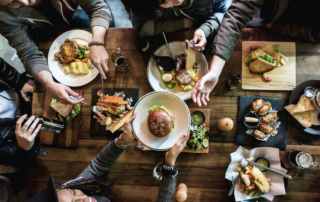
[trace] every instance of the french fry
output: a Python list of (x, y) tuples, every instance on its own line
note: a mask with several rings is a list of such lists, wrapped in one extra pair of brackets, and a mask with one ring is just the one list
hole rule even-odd
[(255, 190), (251, 190), (248, 195), (248, 196), (252, 196), (255, 195), (256, 191)]
[(254, 160), (254, 157), (251, 157), (247, 159), (250, 161)]

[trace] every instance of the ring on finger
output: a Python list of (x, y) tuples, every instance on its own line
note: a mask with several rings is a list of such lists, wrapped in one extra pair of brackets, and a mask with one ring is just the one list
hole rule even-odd
[(200, 51), (204, 51), (205, 49), (205, 47), (203, 45), (200, 49)]

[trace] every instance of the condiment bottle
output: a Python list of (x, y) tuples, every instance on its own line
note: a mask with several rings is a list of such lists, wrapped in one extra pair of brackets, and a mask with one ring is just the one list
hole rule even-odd
[(116, 50), (117, 51), (113, 53), (110, 58), (111, 58), (111, 60), (117, 71), (123, 72), (127, 70), (129, 68), (130, 68), (128, 60), (125, 55), (124, 55), (120, 46), (117, 46)]
[(186, 200), (187, 198), (187, 187), (184, 183), (180, 183), (177, 187), (176, 197), (177, 201), (182, 202)]
[(240, 87), (241, 81), (241, 74), (233, 74), (233, 75), (229, 77), (226, 83), (226, 85), (229, 90), (233, 90), (237, 88), (239, 85)]
[[(65, 128), (65, 123), (62, 121), (61, 121), (54, 119), (47, 118), (47, 117), (40, 116), (36, 118), (39, 118), (40, 120), (38, 124), (42, 124), (42, 126), (40, 130), (49, 131), (49, 132), (58, 133), (58, 134), (63, 132)], [(13, 118), (17, 121), (20, 117), (21, 116), (16, 116)], [(24, 122), (25, 122), (30, 118), (26, 118)]]

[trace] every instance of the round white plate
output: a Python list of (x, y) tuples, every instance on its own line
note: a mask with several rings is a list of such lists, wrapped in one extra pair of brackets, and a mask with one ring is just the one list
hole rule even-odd
[(63, 70), (60, 67), (57, 61), (54, 61), (54, 54), (60, 51), (60, 47), (64, 42), (67, 38), (70, 39), (74, 40), (78, 43), (80, 43), (86, 45), (92, 40), (92, 34), (86, 31), (80, 30), (72, 30), (64, 33), (59, 36), (52, 44), (49, 50), (48, 59), (48, 63), (50, 71), (51, 71), (54, 78), (61, 83), (71, 87), (77, 87), (82, 86), (89, 83), (90, 82), (99, 74), (98, 70), (95, 68), (91, 69), (87, 75), (83, 76), (74, 76), (65, 74)]
[[(173, 89), (169, 89), (165, 87), (161, 79), (161, 77), (157, 68), (155, 60), (152, 58), (150, 58), (147, 67), (147, 72), (148, 80), (153, 90), (158, 91), (166, 91), (171, 92), (179, 96), (181, 99), (186, 100), (191, 99), (191, 94), (192, 90), (188, 91), (183, 91), (179, 89), (179, 85), (177, 83), (175, 88)], [(199, 52), (197, 52), (196, 59), (196, 63), (197, 63), (201, 66), (198, 70), (199, 79), (201, 79), (208, 71), (208, 66), (207, 61), (203, 54)], [(186, 46), (184, 41), (174, 41), (169, 43), (170, 47), (171, 50), (174, 57), (174, 59), (177, 55), (186, 53), (185, 52), (185, 48)], [(170, 56), (170, 54), (167, 48), (166, 44), (164, 44), (155, 51), (154, 54), (160, 56)]]
[[(170, 149), (178, 140), (180, 136), (186, 133), (189, 133), (189, 130), (191, 121), (191, 117), (189, 109), (185, 102), (176, 95), (172, 93), (164, 91), (154, 91), (143, 96), (136, 104), (133, 110), (133, 114), (137, 110), (137, 115), (135, 119), (132, 123), (133, 128), (133, 132), (138, 141), (139, 141), (145, 146), (153, 150), (160, 151), (165, 151)], [(155, 105), (164, 105), (170, 112), (175, 119), (174, 123), (174, 127), (171, 133), (167, 137), (161, 138), (156, 137), (150, 133), (147, 124), (148, 110)]]

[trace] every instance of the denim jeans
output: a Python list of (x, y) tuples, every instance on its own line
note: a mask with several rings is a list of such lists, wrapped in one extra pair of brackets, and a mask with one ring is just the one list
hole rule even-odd
[(89, 17), (83, 9), (77, 9), (75, 13), (74, 13), (72, 17), (71, 26), (75, 28), (88, 28), (92, 27), (90, 25), (90, 19)]

